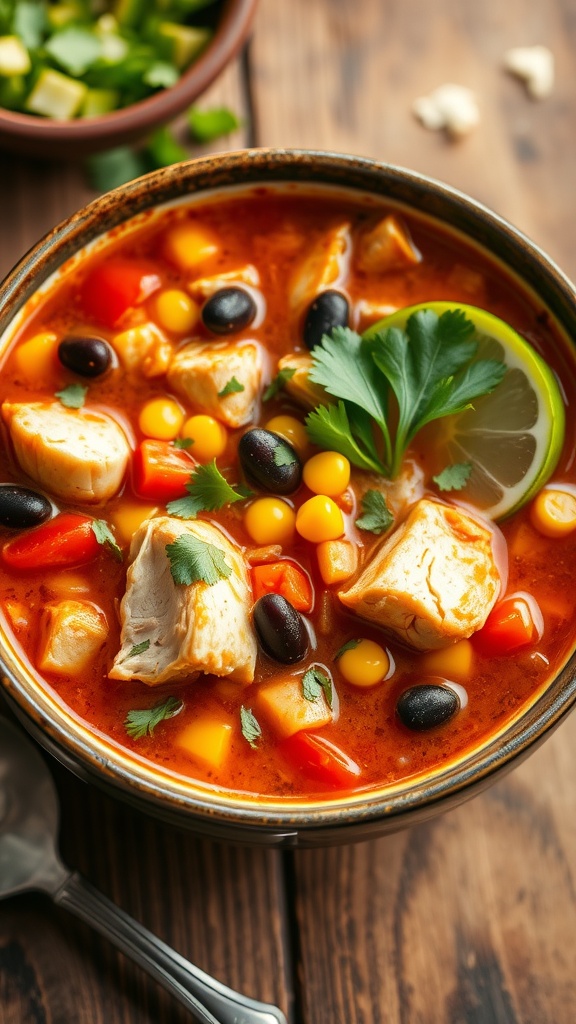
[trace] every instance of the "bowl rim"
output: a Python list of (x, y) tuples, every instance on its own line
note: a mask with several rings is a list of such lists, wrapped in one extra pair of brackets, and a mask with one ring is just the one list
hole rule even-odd
[(121, 144), (127, 134), (136, 130), (144, 134), (159, 124), (169, 122), (191, 101), (205, 91), (223, 69), (236, 55), (244, 42), (254, 19), (258, 0), (225, 0), (221, 16), (213, 36), (202, 53), (171, 87), (162, 89), (150, 96), (128, 106), (95, 117), (59, 120), (13, 111), (0, 107), (0, 132), (21, 139), (33, 139), (37, 142), (58, 144), (68, 142), (89, 143), (101, 136), (112, 143), (116, 140)]
[[(538, 246), (496, 213), (460, 191), (417, 172), (364, 158), (326, 151), (254, 149), (202, 157), (157, 171), (101, 196), (54, 228), (25, 255), (0, 286), (0, 334), (37, 287), (76, 251), (112, 227), (131, 219), (134, 215), (176, 197), (231, 187), (296, 182), (322, 187), (332, 185), (408, 205), (416, 212), (448, 224), (448, 229), (466, 236), (473, 242), (490, 251), (489, 239), (498, 239), (499, 249), (491, 258), (500, 259), (527, 289), (532, 289), (566, 334), (576, 335), (576, 291), (571, 282)], [(253, 833), (295, 829), (301, 833), (346, 830), (372, 822), (387, 822), (382, 829), (403, 827), (397, 821), (411, 812), (430, 813), (472, 795), (473, 787), (483, 787), (535, 748), (562, 720), (576, 704), (576, 650), (552, 681), (499, 732), (474, 751), (443, 768), (394, 787), (373, 787), (352, 798), (293, 801), (266, 798), (259, 803), (228, 792), (220, 801), (207, 789), (191, 782), (186, 793), (176, 792), (159, 772), (141, 772), (135, 759), (130, 770), (98, 752), (70, 723), (54, 716), (38, 685), (32, 693), (16, 660), (6, 655), (6, 638), (0, 636), (1, 685), (20, 711), (36, 726), (34, 733), (93, 777), (150, 810), (172, 813), (181, 822), (200, 829), (210, 820), (224, 827), (243, 826)], [(459, 220), (450, 226), (448, 211)]]

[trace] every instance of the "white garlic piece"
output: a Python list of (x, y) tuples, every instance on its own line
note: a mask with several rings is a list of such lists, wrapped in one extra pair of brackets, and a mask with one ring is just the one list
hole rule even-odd
[(478, 125), (480, 118), (479, 108), (474, 93), (468, 88), (460, 85), (447, 83), (437, 88), (429, 95), (420, 97), (415, 100), (412, 107), (413, 112), (425, 127), (432, 130), (445, 129), (452, 138), (459, 138), (467, 134)]
[(554, 57), (552, 53), (547, 47), (538, 45), (531, 47), (523, 47), (513, 48), (507, 51), (504, 56), (504, 66), (506, 70), (523, 80), (531, 97), (535, 99), (543, 99), (551, 94), (554, 86)]

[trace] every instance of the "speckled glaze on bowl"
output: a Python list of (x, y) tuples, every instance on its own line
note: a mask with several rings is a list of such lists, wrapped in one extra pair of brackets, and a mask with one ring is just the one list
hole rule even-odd
[[(215, 838), (254, 844), (320, 846), (367, 838), (422, 821), (461, 802), (481, 790), (532, 752), (571, 710), (576, 700), (576, 653), (572, 656), (554, 680), (497, 734), (466, 756), (426, 775), (395, 785), (314, 802), (256, 798), (211, 789), (168, 773), (116, 746), (102, 734), (90, 730), (69, 713), (49, 688), (41, 687), (20, 661), (9, 637), (0, 633), (1, 682), (10, 705), (32, 735), (78, 776), (101, 786), (150, 814)], [(560, 331), (576, 338), (576, 293), (572, 284), (536, 246), (495, 214), (455, 190), (410, 171), (338, 154), (273, 150), (255, 150), (221, 155), (166, 168), (103, 196), (50, 232), (18, 265), (0, 288), (0, 335), (37, 288), (80, 249), (103, 233), (161, 204), (213, 190), (270, 183), (343, 188), (363, 197), (370, 195), (399, 204), (409, 210), (442, 223), (497, 258), (517, 280), (519, 287), (531, 292), (543, 315), (552, 315)]]
[(98, 117), (60, 121), (12, 111), (0, 107), (0, 149), (46, 159), (78, 159), (94, 153), (140, 140), (158, 127), (171, 121), (201, 95), (237, 53), (247, 37), (253, 20), (258, 0), (224, 0), (222, 11), (213, 37), (201, 56), (186, 70), (176, 84), (132, 105)]

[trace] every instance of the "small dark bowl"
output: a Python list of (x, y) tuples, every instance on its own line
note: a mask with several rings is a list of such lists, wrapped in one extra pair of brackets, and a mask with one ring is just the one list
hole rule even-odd
[(257, 5), (257, 0), (225, 0), (214, 36), (201, 56), (188, 68), (174, 86), (164, 89), (137, 103), (102, 116), (61, 121), (7, 110), (0, 107), (0, 148), (31, 156), (50, 159), (78, 159), (96, 152), (138, 141), (158, 127), (169, 122), (188, 107), (206, 89), (238, 52), (248, 35)]
[[(403, 782), (324, 800), (304, 799), (293, 801), (226, 793), (168, 773), (121, 748), (83, 724), (63, 707), (48, 686), (40, 684), (20, 659), (9, 636), (0, 630), (1, 682), (10, 705), (36, 739), (80, 777), (92, 781), (151, 814), (216, 838), (255, 844), (319, 846), (372, 837), (422, 821), (469, 798), (530, 754), (571, 710), (576, 700), (576, 653), (571, 657), (555, 678), (494, 735), (450, 763)], [(270, 183), (344, 189), (357, 198), (370, 196), (402, 204), (405, 208), (447, 226), (481, 250), (493, 254), (517, 281), (519, 290), (530, 291), (544, 314), (548, 310), (563, 333), (576, 338), (576, 293), (571, 283), (537, 247), (495, 214), (455, 190), (412, 172), (358, 158), (324, 153), (259, 150), (228, 154), (189, 162), (156, 172), (99, 198), (51, 232), (19, 264), (0, 288), (0, 335), (43, 282), (88, 243), (135, 216), (167, 202), (209, 190)]]

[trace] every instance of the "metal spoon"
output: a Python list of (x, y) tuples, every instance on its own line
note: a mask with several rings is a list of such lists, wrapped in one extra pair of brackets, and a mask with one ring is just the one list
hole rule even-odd
[(116, 906), (77, 873), (64, 866), (59, 857), (56, 845), (59, 815), (58, 798), (52, 778), (44, 762), (34, 747), (19, 730), (0, 716), (0, 899), (28, 890), (44, 891), (59, 905), (67, 909), (96, 929), (153, 976), (204, 1024), (287, 1024), (285, 1016), (277, 1007), (248, 998), (228, 988), (193, 965)]

